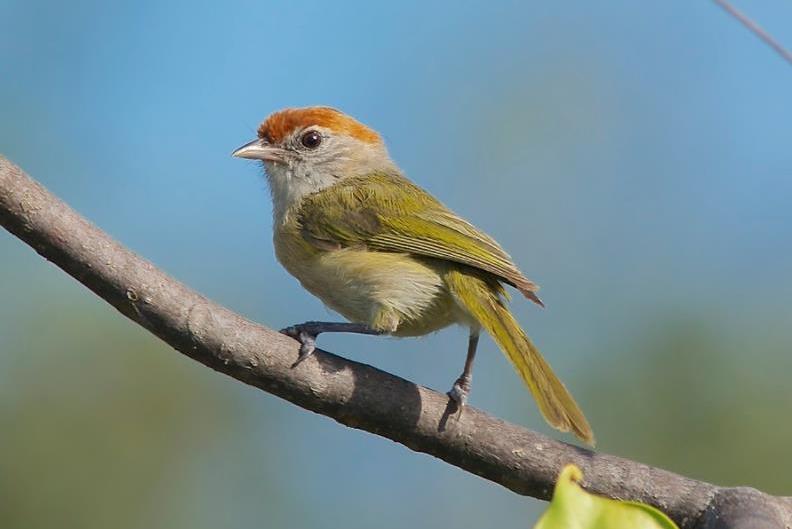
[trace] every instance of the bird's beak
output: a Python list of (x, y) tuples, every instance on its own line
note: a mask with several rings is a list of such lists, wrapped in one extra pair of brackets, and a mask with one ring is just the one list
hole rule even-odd
[(256, 139), (240, 147), (231, 153), (233, 157), (274, 162), (283, 162), (285, 151), (282, 149), (269, 144), (261, 139)]

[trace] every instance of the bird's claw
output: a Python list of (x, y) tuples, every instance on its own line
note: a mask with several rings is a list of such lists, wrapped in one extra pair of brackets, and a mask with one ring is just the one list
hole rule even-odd
[(280, 330), (281, 333), (291, 337), (300, 342), (299, 356), (293, 365), (293, 367), (297, 365), (312, 354), (316, 348), (316, 342), (317, 334), (304, 329), (301, 325), (293, 325)]
[(454, 401), (458, 408), (462, 409), (466, 405), (470, 391), (470, 378), (459, 377), (455, 382), (451, 389), (447, 393), (448, 397), (453, 401)]

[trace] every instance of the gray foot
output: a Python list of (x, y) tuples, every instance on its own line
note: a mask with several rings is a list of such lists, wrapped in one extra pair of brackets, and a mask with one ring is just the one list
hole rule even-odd
[(283, 329), (280, 332), (293, 338), (300, 342), (300, 353), (298, 359), (294, 365), (298, 364), (313, 353), (316, 348), (316, 342), (317, 336), (321, 333), (338, 332), (375, 335), (383, 334), (382, 331), (372, 329), (364, 324), (356, 323), (308, 321), (304, 323), (290, 326)]
[(296, 365), (309, 356), (316, 350), (316, 340), (318, 333), (312, 325), (302, 325), (293, 325), (280, 330), (281, 333), (291, 337), (300, 342), (299, 356), (295, 364)]
[(451, 389), (446, 393), (457, 405), (461, 409), (466, 405), (470, 391), (471, 382), (470, 377), (460, 377), (456, 381)]

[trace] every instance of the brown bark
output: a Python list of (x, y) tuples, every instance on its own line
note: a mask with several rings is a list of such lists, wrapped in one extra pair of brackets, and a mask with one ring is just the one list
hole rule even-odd
[(369, 431), (498, 483), (518, 493), (549, 500), (557, 473), (565, 463), (576, 463), (583, 471), (587, 490), (614, 498), (634, 500), (652, 504), (670, 515), (683, 529), (768, 528), (792, 528), (792, 499), (771, 496), (749, 488), (722, 488), (632, 461), (563, 443), (504, 421), (469, 406), (461, 416), (450, 413), (448, 397), (372, 367), (319, 350), (313, 356), (293, 367), (298, 355), (298, 342), (277, 332), (247, 320), (179, 283), (99, 230), (0, 155), (0, 224), (130, 318), (182, 353), (222, 373), (354, 428)]

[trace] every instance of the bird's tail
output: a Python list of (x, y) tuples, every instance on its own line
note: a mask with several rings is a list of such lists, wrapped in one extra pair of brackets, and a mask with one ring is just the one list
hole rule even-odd
[(503, 302), (506, 294), (499, 282), (492, 278), (477, 275), (472, 271), (451, 270), (446, 275), (446, 283), (455, 300), (491, 335), (509, 359), (531, 392), (541, 412), (549, 424), (561, 431), (570, 431), (583, 441), (593, 446), (595, 441), (591, 428), (582, 412), (571, 395), (554, 373), (539, 351), (523, 331)]

